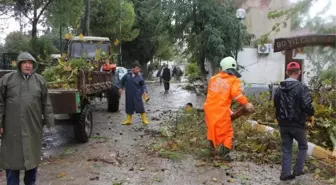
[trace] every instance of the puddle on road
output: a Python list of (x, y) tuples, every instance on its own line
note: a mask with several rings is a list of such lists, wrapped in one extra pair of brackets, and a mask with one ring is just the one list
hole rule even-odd
[(56, 120), (56, 133), (53, 135), (50, 133), (45, 129), (43, 134), (42, 149), (42, 158), (45, 159), (50, 158), (48, 157), (53, 156), (63, 151), (63, 147), (61, 146), (64, 146), (70, 143), (73, 143), (73, 125), (63, 123), (67, 121), (65, 120)]
[(204, 102), (205, 98), (204, 96), (197, 96), (195, 93), (187, 91), (182, 88), (184, 84), (178, 83), (180, 84), (172, 83), (168, 94), (164, 94), (164, 89), (163, 85), (160, 85), (157, 83), (154, 84), (148, 84), (147, 86), (149, 93), (151, 97), (151, 103), (149, 104), (148, 105), (154, 108), (162, 109), (166, 110), (171, 109), (178, 109), (184, 106), (186, 103), (191, 102), (194, 106), (195, 107), (203, 107)]

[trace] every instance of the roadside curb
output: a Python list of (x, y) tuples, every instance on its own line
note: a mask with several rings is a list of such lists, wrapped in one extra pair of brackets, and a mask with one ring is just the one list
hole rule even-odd
[[(322, 160), (330, 164), (334, 164), (336, 163), (336, 159), (335, 152), (336, 154), (335, 150), (334, 153), (328, 150), (313, 143), (309, 142), (308, 141), (308, 146), (307, 155), (310, 156), (314, 157), (314, 158)], [(268, 132), (272, 134), (275, 132), (279, 132), (278, 130), (271, 127), (259, 124), (258, 123), (257, 121), (249, 120), (245, 123), (249, 123), (252, 127), (261, 132)], [(296, 144), (298, 143), (294, 140), (294, 141)]]

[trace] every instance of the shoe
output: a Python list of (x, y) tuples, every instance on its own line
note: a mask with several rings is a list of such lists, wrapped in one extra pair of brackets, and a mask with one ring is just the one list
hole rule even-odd
[(230, 149), (222, 145), (221, 147), (220, 145), (219, 153), (220, 159), (225, 161), (228, 162), (232, 162), (233, 160), (230, 155), (230, 151), (231, 151)]
[(284, 176), (280, 176), (280, 180), (283, 181), (291, 180), (295, 179), (295, 176), (294, 175), (290, 175), (285, 177)]
[(299, 172), (293, 171), (293, 175), (296, 176), (300, 176), (305, 174), (305, 172), (303, 171)]
[(149, 122), (146, 117), (146, 114), (145, 113), (141, 113), (141, 116), (143, 124), (147, 125), (148, 123), (149, 125)]
[(132, 124), (132, 115), (131, 114), (127, 114), (127, 117), (125, 121), (121, 123), (123, 124), (121, 125), (128, 125)]
[(211, 140), (207, 141), (209, 142), (209, 149), (211, 152), (215, 152), (215, 148), (212, 141)]

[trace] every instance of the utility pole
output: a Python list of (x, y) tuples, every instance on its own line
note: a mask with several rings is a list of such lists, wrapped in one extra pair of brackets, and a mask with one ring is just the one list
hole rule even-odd
[(119, 29), (119, 58), (120, 62), (119, 60), (120, 65), (122, 65), (122, 46), (121, 35), (122, 31), (121, 33), (122, 29), (121, 25), (122, 19), (122, 10), (123, 0), (120, 0), (120, 14)]
[(90, 4), (91, 0), (87, 0), (86, 11), (86, 31), (85, 35), (87, 36), (90, 35), (90, 11), (91, 7), (90, 7), (91, 5)]
[[(59, 27), (59, 35), (60, 33), (59, 37), (60, 35), (60, 41), (59, 39), (60, 45), (60, 53), (61, 55), (63, 51), (62, 40), (62, 22), (60, 18), (59, 23), (60, 24)], [(59, 1), (59, 17), (61, 17), (62, 13), (61, 12), (61, 7), (62, 9), (61, 5), (61, 1)]]

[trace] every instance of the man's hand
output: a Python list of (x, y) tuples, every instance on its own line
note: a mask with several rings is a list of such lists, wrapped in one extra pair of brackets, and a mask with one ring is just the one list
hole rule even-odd
[(307, 119), (308, 123), (308, 127), (310, 127), (310, 128), (314, 126), (314, 116), (309, 116)]
[(148, 93), (146, 92), (143, 93), (144, 96), (148, 97)]
[(121, 96), (123, 89), (119, 88), (118, 91), (119, 96)]
[(244, 105), (245, 110), (249, 113), (252, 113), (254, 111), (254, 107), (253, 104), (249, 103), (248, 103)]
[(3, 133), (3, 128), (0, 128), (0, 137), (2, 137)]

